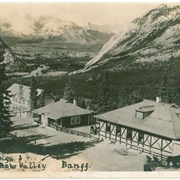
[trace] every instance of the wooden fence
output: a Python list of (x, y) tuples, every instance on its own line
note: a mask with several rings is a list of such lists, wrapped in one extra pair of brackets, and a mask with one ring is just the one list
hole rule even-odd
[(94, 136), (89, 133), (79, 131), (75, 130), (69, 128), (61, 127), (57, 125), (48, 124), (48, 126), (52, 128), (57, 130), (58, 131), (66, 133), (73, 135), (81, 136), (87, 138), (96, 138)]

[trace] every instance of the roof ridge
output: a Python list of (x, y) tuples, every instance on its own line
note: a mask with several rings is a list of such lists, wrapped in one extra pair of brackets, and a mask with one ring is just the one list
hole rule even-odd
[(58, 101), (63, 103), (62, 112), (61, 110), (62, 118), (64, 116), (64, 112), (65, 106), (67, 102), (63, 100)]
[[(177, 135), (175, 126), (174, 117), (173, 118), (174, 115), (172, 113), (172, 108), (174, 111), (174, 107), (171, 106), (170, 109), (171, 116), (172, 120), (173, 128), (175, 136), (177, 139)], [(176, 114), (175, 110), (174, 113)]]
[[(23, 86), (23, 88), (26, 87), (27, 88), (31, 88), (31, 86), (26, 85), (17, 83), (13, 83), (9, 88), (14, 85)], [(44, 92), (44, 89), (38, 88), (35, 89), (38, 90), (43, 90)]]

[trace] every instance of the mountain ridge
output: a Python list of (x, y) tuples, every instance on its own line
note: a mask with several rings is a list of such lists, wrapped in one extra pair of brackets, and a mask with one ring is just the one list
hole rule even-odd
[[(102, 41), (101, 37), (104, 35), (105, 36), (109, 33), (106, 33), (94, 30), (90, 30), (84, 27), (78, 25), (72, 22), (60, 20), (60, 19), (48, 16), (41, 16), (37, 18), (26, 17), (23, 26), (19, 24), (19, 25), (15, 23), (11, 23), (6, 20), (0, 20), (0, 34), (4, 36), (8, 36), (26, 38), (38, 38), (49, 39), (53, 38), (53, 37), (62, 41), (70, 42), (74, 42), (82, 44), (92, 43), (94, 44)], [(100, 39), (98, 36), (94, 36), (95, 32), (97, 32), (101, 34)]]
[[(156, 8), (151, 10), (145, 14), (141, 17), (135, 19), (127, 29), (126, 31), (118, 35), (115, 35), (104, 45), (99, 54), (92, 59), (85, 65), (84, 69), (73, 72), (70, 74), (76, 74), (86, 72), (95, 69), (113, 61), (115, 64), (109, 69), (123, 69), (125, 60), (130, 58), (131, 62), (127, 63), (127, 67), (131, 64), (140, 63), (149, 63), (157, 61), (167, 61), (174, 58), (178, 58), (180, 55), (179, 45), (180, 39), (180, 6), (169, 7), (166, 5), (161, 5)], [(123, 65), (122, 67), (121, 62)]]

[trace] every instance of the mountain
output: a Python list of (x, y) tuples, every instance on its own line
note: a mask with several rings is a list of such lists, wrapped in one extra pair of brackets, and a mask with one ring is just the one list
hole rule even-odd
[(30, 38), (34, 38), (53, 39), (60, 40), (66, 42), (70, 42), (84, 44), (90, 43), (94, 44), (102, 41), (106, 41), (109, 36), (107, 33), (99, 32), (95, 30), (90, 30), (76, 24), (72, 22), (65, 21), (52, 17), (45, 16), (34, 18), (30, 16), (26, 16), (21, 23), (22, 24), (18, 24), (15, 22), (10, 22), (3, 20), (0, 21), (0, 34), (4, 36), (27, 38), (30, 39)]
[(84, 69), (70, 73), (75, 74), (89, 71), (93, 69), (97, 69), (101, 67), (101, 69), (107, 69), (115, 71), (119, 71), (127, 68), (134, 67), (138, 65), (142, 66), (148, 64), (152, 64), (158, 62), (162, 63), (171, 60), (175, 59), (179, 59), (180, 55), (180, 6), (169, 7), (166, 5), (162, 5), (154, 9), (153, 9), (141, 17), (134, 20), (125, 32), (118, 34), (114, 35), (102, 48), (98, 55), (93, 58), (85, 65)]
[(125, 26), (122, 24), (107, 24), (101, 25), (93, 24), (89, 22), (87, 28), (88, 29), (89, 29), (102, 32), (107, 33), (114, 33), (116, 34), (124, 30)]
[(16, 16), (11, 19), (6, 19), (0, 20), (0, 35), (11, 49), (18, 59), (28, 65), (28, 69), (24, 70), (32, 71), (38, 68), (40, 64), (48, 65), (52, 70), (66, 70), (70, 71), (81, 68), (91, 59), (95, 56), (106, 42), (112, 37), (112, 33), (109, 34), (95, 30), (89, 29), (78, 25), (72, 22), (65, 21), (52, 17), (45, 16), (41, 17), (33, 17), (28, 15), (20, 17), (16, 17)]

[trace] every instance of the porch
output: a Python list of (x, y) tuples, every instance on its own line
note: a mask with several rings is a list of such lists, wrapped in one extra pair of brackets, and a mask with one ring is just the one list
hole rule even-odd
[(97, 121), (97, 125), (99, 130), (98, 134), (99, 138), (103, 138), (108, 139), (113, 143), (117, 143), (124, 144), (126, 145), (127, 149), (134, 149), (138, 151), (140, 152), (138, 153), (146, 153), (155, 155), (161, 158), (162, 159), (166, 159), (166, 157), (172, 155), (173, 152), (172, 139), (165, 137), (160, 136), (136, 129), (134, 129), (130, 127), (123, 126), (118, 124), (112, 123), (98, 119)]

